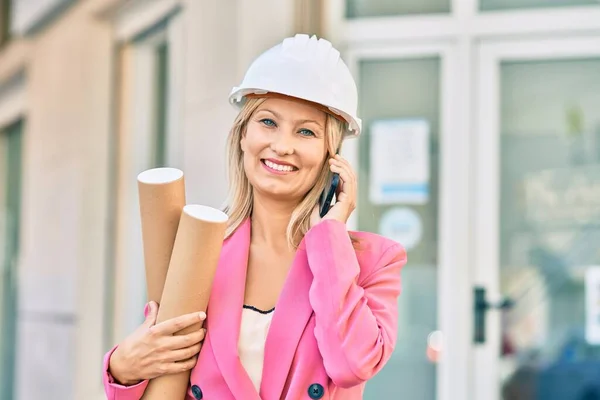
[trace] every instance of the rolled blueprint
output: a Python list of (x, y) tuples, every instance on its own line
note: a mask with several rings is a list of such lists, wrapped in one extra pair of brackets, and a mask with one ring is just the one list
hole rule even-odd
[(173, 168), (155, 168), (143, 172), (138, 175), (138, 187), (146, 278), (148, 300), (160, 303), (164, 285), (182, 211), (185, 205), (185, 191), (184, 176), (181, 170)]
[[(198, 205), (186, 205), (183, 209), (175, 242), (157, 318), (157, 323), (188, 313), (206, 311), (211, 290), (225, 235), (228, 218), (225, 213), (210, 207)], [(184, 399), (189, 384), (190, 370), (182, 373), (161, 376), (150, 381), (142, 398), (148, 400)], [(175, 334), (187, 334), (202, 327), (202, 323), (198, 323)]]

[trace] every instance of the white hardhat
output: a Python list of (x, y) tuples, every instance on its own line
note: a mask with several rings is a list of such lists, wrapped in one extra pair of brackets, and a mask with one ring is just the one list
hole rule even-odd
[(247, 71), (242, 82), (239, 86), (232, 89), (229, 100), (234, 106), (241, 107), (245, 96), (251, 94), (257, 94), (276, 93), (301, 99), (322, 105), (348, 123), (346, 136), (356, 136), (360, 134), (362, 122), (357, 116), (357, 109), (358, 97), (356, 84), (348, 68), (341, 58), (339, 51), (335, 49), (329, 41), (304, 34), (297, 34), (296, 36), (284, 39), (284, 41), (268, 50), (255, 59)]

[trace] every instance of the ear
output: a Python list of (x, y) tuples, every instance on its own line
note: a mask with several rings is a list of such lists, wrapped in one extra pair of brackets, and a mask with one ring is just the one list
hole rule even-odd
[(242, 136), (240, 140), (240, 147), (242, 151), (242, 152), (246, 152), (246, 135), (244, 134), (242, 134)]

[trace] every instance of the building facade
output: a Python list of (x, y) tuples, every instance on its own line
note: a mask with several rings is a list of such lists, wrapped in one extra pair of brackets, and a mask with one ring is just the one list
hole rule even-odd
[(102, 399), (101, 360), (103, 353), (141, 323), (146, 294), (135, 176), (144, 169), (167, 164), (185, 172), (188, 202), (220, 207), (226, 193), (225, 140), (236, 111), (225, 100), (254, 56), (295, 32), (314, 33), (329, 39), (339, 48), (358, 82), (364, 135), (343, 145), (343, 153), (357, 169), (360, 185), (358, 208), (349, 222), (350, 228), (380, 232), (405, 244), (410, 259), (403, 272), (397, 348), (388, 365), (368, 386), (365, 399), (486, 400), (512, 399), (577, 400), (596, 393), (600, 371), (600, 251), (600, 28), (600, 4), (595, 0), (415, 0), (408, 1), (312, 0), (129, 0), (2, 0), (0, 27), (0, 289), (0, 399)]

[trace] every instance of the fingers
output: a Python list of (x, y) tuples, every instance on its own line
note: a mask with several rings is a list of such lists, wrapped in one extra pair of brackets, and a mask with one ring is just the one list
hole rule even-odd
[(342, 192), (343, 193), (340, 193), (337, 199), (338, 202), (347, 202), (348, 200), (348, 195), (346, 193)]
[(206, 334), (206, 329), (202, 328), (188, 334), (182, 335), (169, 335), (160, 337), (155, 343), (152, 360), (153, 372), (148, 379), (158, 376), (186, 371), (192, 369), (196, 365), (198, 356), (202, 346), (202, 342)]
[(182, 362), (186, 360), (190, 359), (195, 356), (199, 353), (202, 345), (201, 343), (197, 343), (193, 345), (185, 348), (184, 348), (168, 352), (164, 359), (165, 362)]
[(333, 164), (330, 166), (330, 170), (335, 173), (339, 174), (340, 178), (342, 182), (340, 182), (340, 190), (343, 191), (343, 186), (348, 182), (350, 178), (348, 175), (347, 171), (340, 166), (336, 164)]
[(155, 324), (156, 322), (158, 311), (158, 306), (156, 302), (152, 301), (151, 300), (148, 304), (148, 309), (145, 321), (144, 320), (144, 325), (149, 328)]
[(168, 372), (166, 373), (178, 373), (190, 370), (195, 367), (197, 362), (198, 356), (196, 355), (194, 356), (189, 358), (185, 360), (177, 362), (169, 363), (167, 368)]
[(344, 159), (340, 156), (336, 154), (335, 158), (330, 159), (330, 168), (332, 172), (338, 173), (342, 181), (341, 191), (338, 197), (338, 201), (341, 201), (355, 199), (356, 195), (356, 176), (351, 166), (348, 161)]
[(148, 379), (152, 379), (156, 377), (171, 374), (179, 373), (190, 370), (196, 366), (198, 355), (196, 355), (189, 358), (176, 362), (162, 362), (155, 365), (154, 372), (150, 374)]
[(206, 330), (203, 328), (185, 335), (176, 335), (171, 337), (165, 338), (165, 348), (172, 350), (182, 349), (200, 343), (205, 338)]
[(150, 328), (151, 332), (160, 336), (165, 335), (171, 335), (180, 331), (188, 327), (198, 323), (206, 319), (206, 314), (203, 312), (194, 312), (170, 319), (155, 325)]
[(342, 179), (346, 184), (351, 184), (356, 182), (356, 177), (354, 172), (350, 164), (340, 156), (336, 154), (335, 158), (330, 159), (330, 164), (331, 168), (330, 169), (334, 172), (338, 173)]

